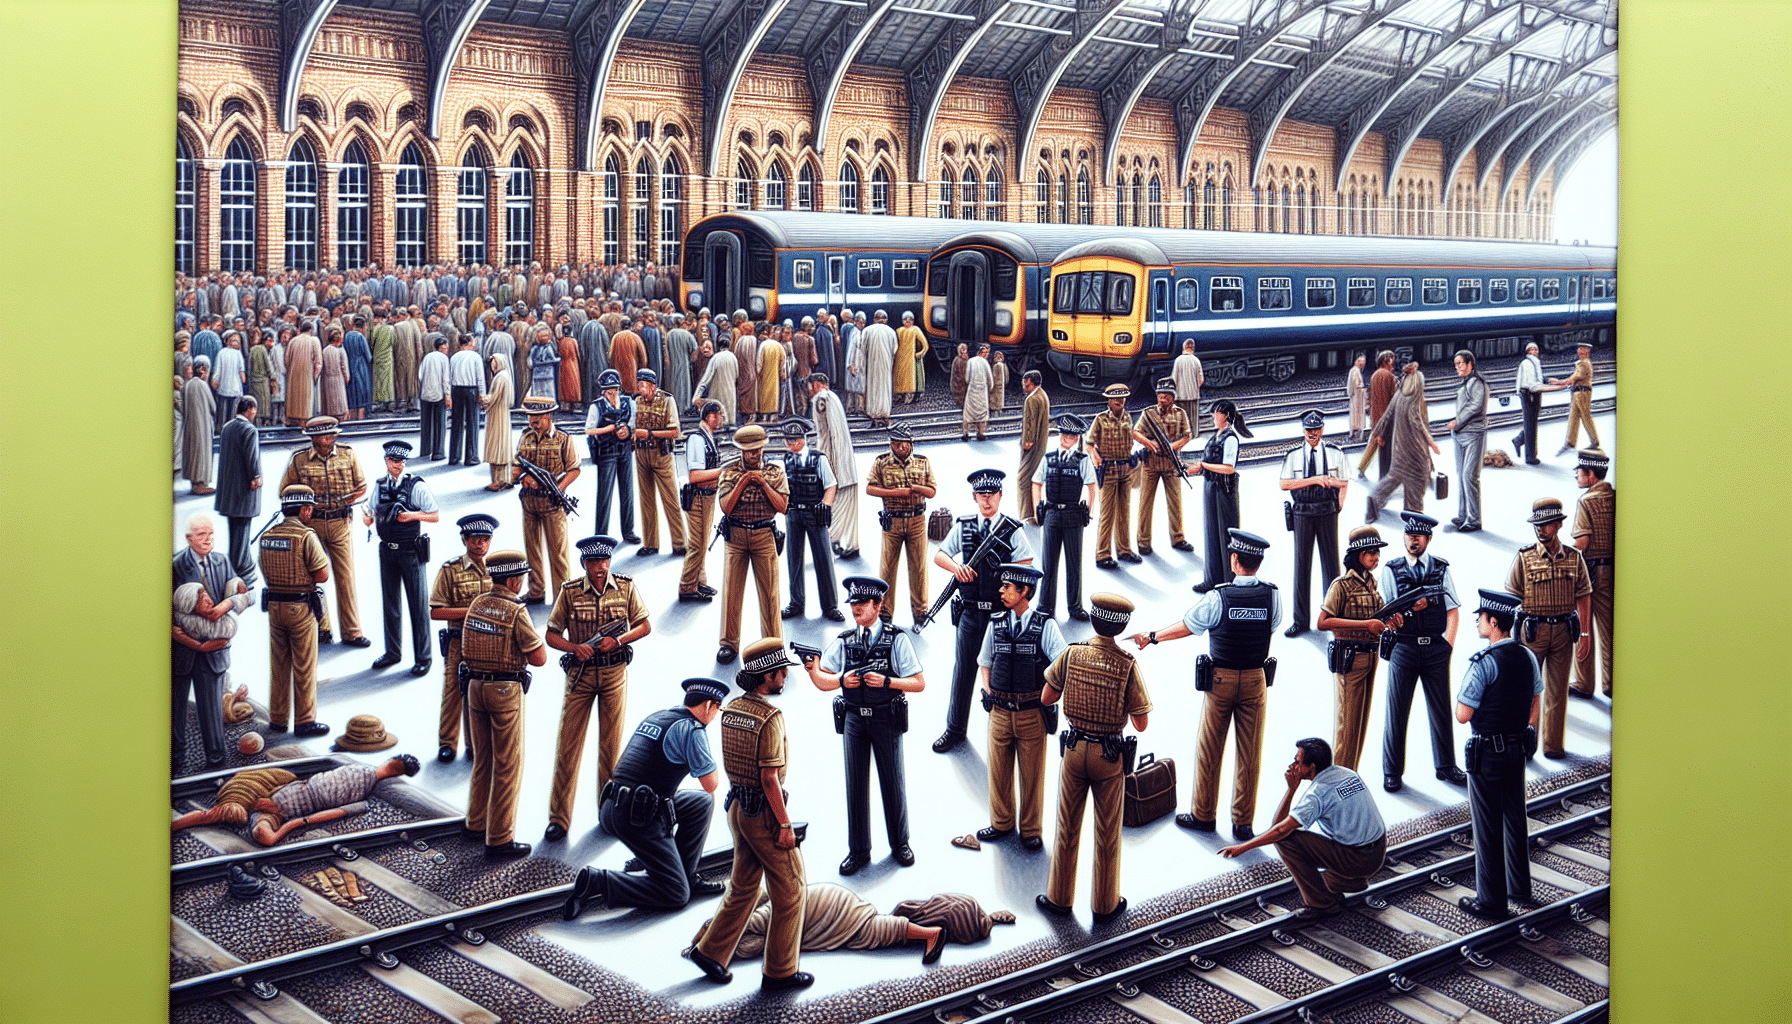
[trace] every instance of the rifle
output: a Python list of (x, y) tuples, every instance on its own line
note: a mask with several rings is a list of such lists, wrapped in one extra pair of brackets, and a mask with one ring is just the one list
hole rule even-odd
[(1396, 614), (1403, 615), (1410, 613), (1414, 604), (1421, 599), (1432, 601), (1441, 601), (1446, 594), (1442, 585), (1416, 587), (1390, 600), (1369, 617), (1386, 622)]
[(518, 465), (526, 476), (534, 480), (539, 490), (569, 516), (577, 514), (578, 499), (565, 493), (559, 486), (555, 477), (542, 467), (519, 455), (515, 458)]
[[(606, 636), (618, 637), (628, 630), (629, 625), (626, 619), (617, 619), (599, 626), (595, 634), (583, 643), (594, 647), (600, 639)], [(585, 659), (580, 659), (574, 652), (568, 651), (563, 653), (560, 659), (561, 668), (570, 675), (580, 673), (590, 662)]]
[(1160, 419), (1148, 414), (1153, 410), (1148, 410), (1140, 418), (1147, 426), (1152, 441), (1162, 449), (1160, 454), (1172, 460), (1176, 477), (1193, 489), (1194, 484), (1179, 451), (1174, 448), (1173, 443)]
[[(934, 601), (927, 611), (916, 623), (917, 628), (925, 628), (937, 615), (963, 584), (955, 574), (945, 588)], [(998, 540), (998, 533), (993, 528), (968, 559), (960, 564), (973, 567), (980, 563)]]

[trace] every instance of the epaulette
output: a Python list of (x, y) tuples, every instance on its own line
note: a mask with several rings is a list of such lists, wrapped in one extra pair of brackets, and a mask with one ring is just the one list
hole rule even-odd
[(956, 521), (962, 523), (970, 523), (980, 517), (975, 513), (956, 517)]
[(619, 583), (633, 583), (633, 577), (629, 575), (611, 572), (609, 577)]
[(1477, 661), (1488, 655), (1492, 647), (1485, 647), (1480, 650), (1470, 655), (1468, 661), (1472, 664)]

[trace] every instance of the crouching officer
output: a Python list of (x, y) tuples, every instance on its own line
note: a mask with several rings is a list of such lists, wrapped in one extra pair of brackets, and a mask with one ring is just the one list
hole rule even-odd
[(377, 523), (385, 650), (373, 664), (373, 670), (382, 670), (400, 662), (401, 598), (410, 611), (414, 663), (409, 674), (419, 677), (428, 674), (431, 662), (422, 586), (422, 566), (429, 561), (429, 541), (419, 523), (439, 521), (440, 514), (427, 486), (417, 477), (403, 472), (413, 447), (404, 440), (394, 440), (383, 445), (387, 474), (377, 483), (375, 511), (362, 517), (365, 526)]
[(790, 663), (780, 637), (766, 637), (747, 646), (736, 682), (744, 692), (721, 711), (723, 768), (731, 786), (725, 802), (734, 845), (732, 872), (725, 896), (714, 918), (684, 953), (715, 984), (732, 980), (728, 967), (751, 915), (760, 901), (762, 879), (770, 896), (771, 916), (766, 935), (762, 990), (805, 988), (815, 980), (810, 973), (798, 971), (804, 906), (805, 870), (782, 787), (788, 768), (788, 744), (782, 712), (767, 699), (782, 692)]
[(909, 844), (901, 737), (908, 729), (907, 693), (921, 692), (926, 682), (907, 633), (879, 619), (888, 585), (878, 578), (856, 576), (845, 579), (855, 626), (838, 634), (819, 658), (807, 657), (803, 663), (817, 689), (842, 692), (834, 701), (835, 726), (844, 738), (849, 840), (849, 852), (838, 868), (842, 875), (853, 875), (870, 861), (868, 793), (870, 760), (875, 755), (888, 840), (895, 860), (904, 867), (916, 860)]
[(1511, 567), (1505, 589), (1519, 598), (1523, 608), (1516, 626), (1521, 642), (1543, 663), (1545, 678), (1542, 706), (1541, 744), (1544, 757), (1555, 759), (1565, 758), (1564, 738), (1569, 670), (1573, 659), (1590, 655), (1592, 636), (1584, 628), (1590, 620), (1590, 603), (1593, 587), (1585, 559), (1578, 549), (1562, 543), (1559, 534), (1566, 517), (1559, 499), (1545, 498), (1535, 501), (1529, 523), (1533, 525), (1539, 542), (1520, 550)]
[[(724, 885), (700, 880), (696, 873), (709, 827), (719, 772), (704, 730), (720, 713), (728, 684), (709, 678), (684, 679), (685, 698), (680, 706), (651, 713), (637, 727), (600, 798), (600, 828), (619, 838), (643, 865), (646, 876), (586, 866), (580, 871), (562, 912), (565, 920), (574, 920), (589, 904), (600, 901), (610, 908), (638, 906), (677, 910), (695, 897), (722, 895)], [(703, 790), (678, 788), (686, 774), (698, 780)]]
[(1005, 838), (1016, 833), (1015, 775), (1018, 767), (1020, 792), (1018, 830), (1022, 847), (1031, 853), (1041, 849), (1044, 776), (1047, 737), (1057, 731), (1058, 708), (1040, 703), (1046, 670), (1067, 647), (1054, 620), (1028, 606), (1042, 573), (1029, 565), (1009, 563), (1001, 566), (999, 597), (1004, 609), (991, 618), (979, 658), (983, 707), (989, 714), (988, 738), (990, 825), (976, 832), (982, 842)]
[(315, 721), (317, 649), (322, 597), (318, 585), (329, 580), (330, 562), (324, 546), (310, 525), (316, 498), (311, 486), (294, 483), (281, 489), (282, 520), (263, 534), (258, 542), (258, 565), (266, 584), (262, 606), (269, 618), (270, 668), (269, 732), (287, 732), (289, 713), (296, 719), (295, 736), (306, 737), (327, 734), (329, 726)]
[(1062, 756), (1056, 834), (1047, 892), (1036, 897), (1036, 904), (1047, 913), (1063, 917), (1072, 913), (1084, 808), (1092, 789), (1095, 803), (1093, 890), (1091, 904), (1097, 924), (1117, 918), (1127, 908), (1118, 883), (1124, 801), (1124, 776), (1130, 769), (1135, 739), (1122, 737), (1127, 718), (1141, 732), (1147, 728), (1150, 700), (1134, 657), (1114, 643), (1129, 621), (1134, 605), (1123, 596), (1099, 592), (1092, 597), (1092, 623), (1097, 635), (1087, 642), (1070, 645), (1046, 668), (1041, 703), (1052, 706), (1061, 698), (1069, 727), (1059, 736)]
[[(448, 560), (437, 572), (430, 596), (430, 618), (448, 623), (437, 633), (445, 667), (438, 730), (438, 760), (444, 763), (454, 760), (463, 725), (468, 716), (458, 676), (462, 642), (462, 624), (472, 600), (491, 589), (492, 581), (484, 565), (498, 520), (488, 514), (471, 514), (457, 520), (465, 552), (461, 557)], [(474, 756), (469, 725), (466, 730), (468, 757)]]
[(514, 840), (514, 824), (522, 777), (524, 696), (530, 679), (526, 666), (540, 667), (546, 663), (546, 647), (532, 626), (521, 593), (531, 567), (521, 551), (505, 550), (491, 554), (486, 567), (494, 583), (491, 590), (474, 599), (463, 621), (462, 658), (459, 673), (469, 710), (474, 757), (465, 829), (484, 838), (487, 858), (527, 856), (532, 846)]
[(1476, 896), (1459, 898), (1459, 906), (1470, 914), (1498, 920), (1508, 916), (1508, 899), (1529, 900), (1531, 892), (1525, 797), (1525, 761), (1536, 751), (1539, 696), (1544, 687), (1536, 656), (1512, 638), (1515, 618), (1523, 613), (1519, 601), (1510, 594), (1481, 589), (1476, 630), (1490, 645), (1471, 656), (1458, 693), (1455, 721), (1469, 724), (1474, 734), (1465, 747), (1476, 870)]
[(1041, 537), (1043, 581), (1036, 603), (1042, 615), (1055, 617), (1058, 567), (1062, 564), (1068, 615), (1079, 622), (1090, 618), (1082, 603), (1082, 541), (1096, 497), (1096, 476), (1092, 459), (1082, 448), (1082, 435), (1087, 427), (1082, 418), (1066, 412), (1056, 419), (1061, 447), (1044, 456), (1030, 481), (1042, 526)]

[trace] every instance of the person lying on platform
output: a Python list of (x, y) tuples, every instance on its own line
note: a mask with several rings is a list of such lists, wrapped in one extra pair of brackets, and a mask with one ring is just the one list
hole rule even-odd
[(251, 836), (259, 845), (273, 846), (294, 830), (366, 812), (366, 800), (379, 781), (400, 776), (415, 776), (420, 768), (418, 760), (409, 754), (395, 756), (376, 768), (360, 763), (345, 764), (302, 780), (289, 771), (271, 766), (247, 769), (231, 776), (220, 788), (211, 808), (184, 814), (172, 820), (172, 831), (215, 824), (251, 826)]
[[(1014, 924), (1015, 914), (1004, 910), (985, 913), (975, 898), (960, 894), (939, 894), (925, 900), (902, 901), (888, 915), (878, 914), (876, 907), (845, 887), (831, 883), (811, 883), (805, 889), (800, 951), (813, 952), (841, 949), (864, 950), (893, 947), (910, 942), (923, 943), (923, 964), (937, 961), (945, 943), (971, 944), (988, 938), (995, 924)], [(761, 956), (770, 917), (769, 899), (753, 911), (736, 951), (737, 958)]]

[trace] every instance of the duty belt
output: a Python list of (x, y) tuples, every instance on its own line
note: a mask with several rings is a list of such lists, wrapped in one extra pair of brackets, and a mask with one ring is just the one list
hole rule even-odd
[(1412, 635), (1396, 633), (1395, 637), (1396, 643), (1405, 643), (1423, 646), (1443, 642), (1444, 638), (1440, 635)]
[(1057, 503), (1046, 501), (1039, 501), (1038, 508), (1045, 511), (1060, 510), (1080, 510), (1086, 508), (1085, 504), (1081, 502), (1067, 503)]
[(1043, 707), (1037, 694), (1009, 696), (1006, 691), (991, 691), (987, 694), (990, 702), (1013, 712), (1018, 712), (1036, 709)]
[(1602, 558), (1586, 558), (1587, 565), (1591, 568), (1598, 567), (1610, 566), (1614, 564), (1614, 559), (1611, 556)]
[(1522, 751), (1526, 741), (1526, 735), (1522, 732), (1517, 733), (1475, 733), (1472, 739), (1485, 744), (1496, 753), (1504, 753), (1510, 748), (1515, 748)]
[(961, 603), (961, 608), (965, 610), (990, 611), (996, 607), (996, 602), (990, 601), (982, 601), (966, 600)]
[(791, 502), (787, 504), (787, 511), (806, 512), (818, 510), (826, 506), (825, 502), (818, 501), (811, 503), (807, 503)]
[(714, 496), (717, 492), (717, 488), (711, 487), (706, 487), (692, 484), (691, 486), (693, 494), (701, 496)]
[(1593, 389), (1591, 386), (1579, 385), (1575, 385), (1570, 387), (1571, 393), (1578, 392), (1589, 392)]
[(347, 518), (353, 513), (353, 507), (325, 511), (313, 509), (312, 521), (328, 521)]
[(895, 510), (889, 509), (886, 505), (885, 514), (895, 519), (913, 518), (921, 516), (925, 514), (925, 507), (911, 510)]
[(745, 522), (735, 519), (731, 516), (725, 516), (730, 528), (735, 529), (755, 530), (773, 527), (776, 519), (768, 519), (751, 522)]
[(395, 551), (413, 547), (415, 546), (415, 540), (399, 541), (397, 542), (381, 540), (380, 544), (382, 548)]
[(1544, 624), (1556, 625), (1568, 623), (1577, 613), (1571, 612), (1554, 615), (1540, 615), (1525, 613), (1524, 617), (1528, 620)]
[(270, 590), (265, 590), (265, 600), (269, 602), (294, 603), (308, 603), (312, 597), (312, 592), (282, 592)]
[(1307, 503), (1295, 501), (1291, 503), (1294, 514), (1312, 516), (1339, 514), (1341, 510), (1339, 505), (1334, 502), (1325, 502)]
[(516, 682), (524, 682), (527, 678), (527, 673), (522, 671), (510, 672), (488, 672), (469, 668), (466, 672), (467, 678), (474, 681)]
[(650, 438), (646, 440), (633, 440), (632, 445), (636, 451), (652, 449), (658, 450), (663, 454), (670, 454), (671, 443), (669, 439), (655, 438)]

